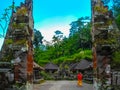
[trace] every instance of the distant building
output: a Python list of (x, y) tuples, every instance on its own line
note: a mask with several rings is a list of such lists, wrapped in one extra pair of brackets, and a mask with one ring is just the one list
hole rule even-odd
[(34, 80), (42, 78), (40, 74), (40, 71), (46, 70), (45, 69), (36, 63), (34, 61), (33, 66), (33, 72), (34, 78), (33, 76)]
[(59, 67), (57, 65), (50, 62), (51, 63), (46, 64), (45, 67), (44, 67), (46, 72), (55, 73), (53, 72), (58, 71)]
[(84, 59), (82, 60), (81, 61), (70, 65), (70, 71), (75, 72), (81, 72), (85, 70), (87, 67), (88, 69), (88, 66), (92, 63), (89, 61)]

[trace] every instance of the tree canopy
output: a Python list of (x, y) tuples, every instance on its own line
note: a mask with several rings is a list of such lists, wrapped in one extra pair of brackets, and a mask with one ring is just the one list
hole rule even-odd
[(40, 45), (41, 43), (42, 45), (42, 41), (43, 37), (40, 31), (39, 31), (35, 29), (34, 30), (34, 42), (33, 43), (35, 47), (39, 47)]
[[(70, 29), (70, 33), (68, 38), (64, 37), (63, 34), (60, 30), (56, 30), (55, 33), (55, 34), (52, 39), (53, 43), (52, 45), (47, 44), (45, 47), (46, 47), (46, 50), (43, 50), (39, 48), (35, 48), (35, 60), (40, 64), (44, 64), (48, 62), (52, 62), (51, 61), (58, 64), (58, 62), (69, 61), (69, 60), (73, 62), (77, 61), (83, 58), (91, 59), (92, 58), (92, 54), (90, 54), (91, 52), (91, 33), (90, 35), (91, 28), (91, 24), (89, 18), (84, 17), (86, 18), (81, 18), (76, 21), (74, 21), (70, 24), (71, 28)], [(84, 56), (82, 53), (79, 52), (83, 51), (84, 52)]]

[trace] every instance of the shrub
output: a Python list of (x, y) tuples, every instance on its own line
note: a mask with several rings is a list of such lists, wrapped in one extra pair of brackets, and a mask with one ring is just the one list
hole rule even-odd
[(118, 63), (116, 64), (120, 64), (120, 51), (117, 51), (113, 53), (113, 62)]
[(44, 72), (46, 71), (41, 71), (40, 73), (43, 77), (45, 80), (53, 80), (54, 79), (53, 76), (48, 73)]
[(6, 39), (5, 44), (8, 45), (13, 43), (13, 40), (11, 39)]

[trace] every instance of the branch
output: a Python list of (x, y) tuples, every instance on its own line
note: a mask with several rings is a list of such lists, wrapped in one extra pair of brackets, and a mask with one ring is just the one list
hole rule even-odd
[(2, 28), (3, 31), (5, 29), (3, 27), (0, 23), (0, 27)]
[(10, 10), (6, 8), (5, 10), (5, 14), (8, 19), (9, 20), (10, 20), (9, 13), (8, 11)]

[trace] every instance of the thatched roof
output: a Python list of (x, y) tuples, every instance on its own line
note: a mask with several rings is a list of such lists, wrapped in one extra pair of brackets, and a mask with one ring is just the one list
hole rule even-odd
[(47, 63), (49, 64), (46, 64), (44, 68), (47, 70), (57, 70), (58, 68), (58, 66), (52, 63)]
[(74, 69), (77, 64), (78, 63), (74, 63), (70, 64), (69, 68), (70, 66), (70, 70), (73, 69)]
[(73, 65), (72, 69), (77, 70), (83, 70), (87, 68), (88, 68), (88, 67), (91, 63), (91, 62), (84, 59), (79, 62), (74, 64)]
[(34, 70), (36, 68), (43, 70), (45, 69), (39, 65), (35, 62), (33, 62), (33, 66)]

